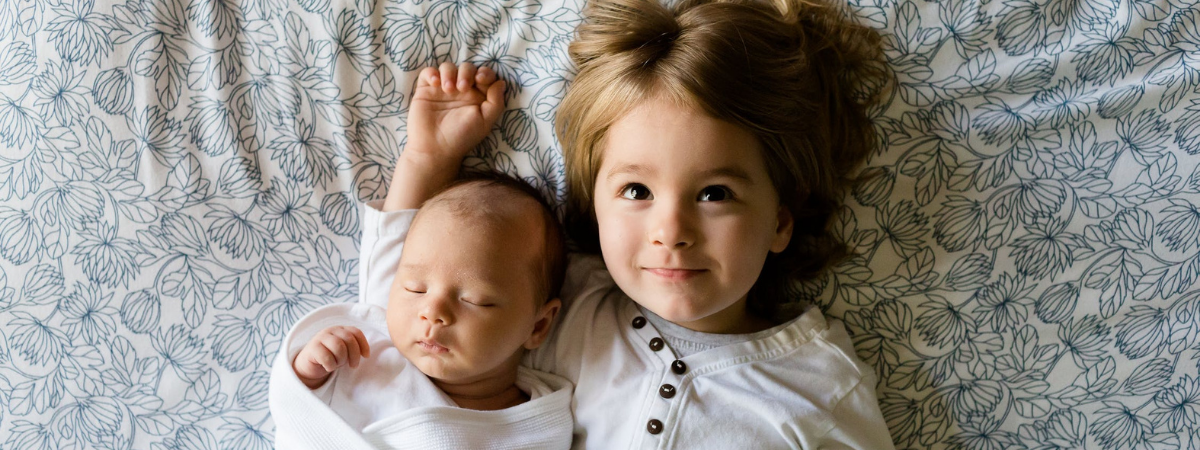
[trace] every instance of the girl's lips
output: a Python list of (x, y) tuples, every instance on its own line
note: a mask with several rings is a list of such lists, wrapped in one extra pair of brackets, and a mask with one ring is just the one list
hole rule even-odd
[(429, 353), (436, 354), (447, 353), (449, 349), (432, 340), (420, 340), (422, 341), (417, 341), (417, 345), (427, 352)]
[(688, 269), (656, 268), (645, 268), (646, 271), (661, 278), (672, 281), (684, 281), (699, 275), (705, 271), (704, 270)]

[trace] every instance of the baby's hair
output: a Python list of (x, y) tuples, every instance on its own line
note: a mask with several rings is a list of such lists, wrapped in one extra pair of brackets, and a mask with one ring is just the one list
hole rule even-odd
[(882, 58), (881, 38), (871, 29), (853, 22), (834, 6), (809, 0), (685, 0), (670, 8), (652, 0), (592, 0), (584, 10), (585, 19), (568, 51), (579, 72), (556, 115), (556, 134), (564, 149), (568, 189), (568, 231), (584, 250), (598, 251), (592, 196), (607, 131), (618, 120), (647, 99), (658, 98), (693, 108), (714, 118), (739, 125), (758, 138), (773, 186), (796, 221), (791, 241), (783, 252), (770, 255), (750, 295), (750, 308), (762, 317), (776, 317), (781, 304), (787, 302), (787, 284), (814, 276), (847, 253), (845, 245), (836, 241), (826, 228), (852, 180), (850, 174), (878, 143), (867, 111), (890, 79)]
[(519, 208), (523, 200), (532, 201), (536, 203), (543, 233), (543, 244), (540, 264), (538, 305), (544, 304), (547, 300), (559, 297), (566, 267), (566, 239), (563, 229), (551, 207), (537, 189), (522, 181), (504, 174), (493, 172), (468, 172), (424, 202), (413, 221), (414, 225), (423, 211), (443, 208), (465, 220), (479, 221), (495, 224), (505, 224), (515, 219), (514, 214), (522, 214), (524, 210)]

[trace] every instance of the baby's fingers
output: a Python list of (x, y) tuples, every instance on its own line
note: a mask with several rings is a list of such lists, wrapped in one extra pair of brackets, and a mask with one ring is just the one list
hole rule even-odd
[(343, 327), (335, 327), (328, 330), (326, 334), (320, 338), (319, 342), (325, 351), (319, 352), (320, 356), (316, 361), (326, 369), (331, 372), (337, 368), (347, 364), (350, 360), (352, 354), (357, 355), (358, 351), (356, 339), (352, 337), (350, 329)]
[(318, 341), (318, 346), (311, 356), (311, 361), (320, 366), (328, 373), (334, 372), (341, 364), (339, 361), (339, 353), (345, 355), (344, 343), (338, 338), (331, 336), (327, 336)]
[(500, 80), (488, 86), (486, 94), (486, 101), (479, 106), (486, 122), (490, 125), (495, 123), (499, 118), (505, 107), (504, 98), (504, 93), (506, 86), (504, 81)]
[(355, 334), (354, 335), (355, 338), (360, 345), (361, 353), (363, 357), (370, 358), (370, 349), (369, 344), (367, 340), (361, 330), (354, 329)]
[(352, 368), (356, 368), (361, 354), (358, 341), (353, 335), (348, 336), (344, 335), (338, 337), (342, 339), (345, 349), (345, 362)]
[(343, 335), (343, 339), (347, 345), (349, 358), (349, 364), (351, 368), (357, 368), (362, 357), (370, 357), (369, 345), (362, 331), (356, 328), (348, 328), (345, 335)]
[(478, 69), (475, 78), (476, 85), (484, 89), (488, 87), (497, 80), (497, 76), (494, 70), (485, 66)]
[(477, 70), (474, 64), (467, 62), (465, 62), (460, 64), (458, 68), (457, 86), (457, 90), (466, 92), (471, 88), (475, 80)]
[(458, 73), (457, 67), (453, 64), (449, 62), (444, 62), (439, 67), (439, 77), (441, 81), (442, 90), (448, 93), (456, 92), (456, 84)]
[(308, 379), (318, 378), (328, 374), (324, 364), (320, 360), (325, 350), (319, 343), (314, 341), (306, 345), (296, 357), (293, 361), (293, 368), (298, 376)]
[(355, 327), (343, 326), (338, 326), (328, 329), (328, 339), (322, 341), (334, 356), (337, 366), (348, 365), (352, 368), (358, 367), (360, 358), (365, 354), (369, 354), (369, 347), (362, 331)]
[(432, 67), (425, 67), (420, 73), (418, 77), (418, 87), (433, 86), (438, 86), (439, 82), (439, 72), (438, 68)]

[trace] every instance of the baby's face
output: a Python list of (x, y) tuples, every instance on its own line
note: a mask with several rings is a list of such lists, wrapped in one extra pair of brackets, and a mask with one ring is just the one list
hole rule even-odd
[(401, 353), (424, 373), (437, 381), (453, 383), (470, 383), (516, 367), (523, 348), (532, 348), (541, 342), (531, 338), (542, 308), (538, 293), (540, 243), (534, 241), (539, 224), (531, 219), (519, 218), (525, 226), (496, 226), (463, 219), (444, 208), (434, 207), (421, 214), (410, 230), (390, 294), (387, 315), (388, 328), (394, 344)]

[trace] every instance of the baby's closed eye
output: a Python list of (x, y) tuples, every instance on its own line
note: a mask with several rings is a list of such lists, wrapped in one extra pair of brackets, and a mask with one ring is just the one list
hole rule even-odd
[(490, 300), (478, 298), (469, 298), (465, 297), (460, 299), (460, 301), (474, 306), (486, 308), (496, 306), (496, 304)]

